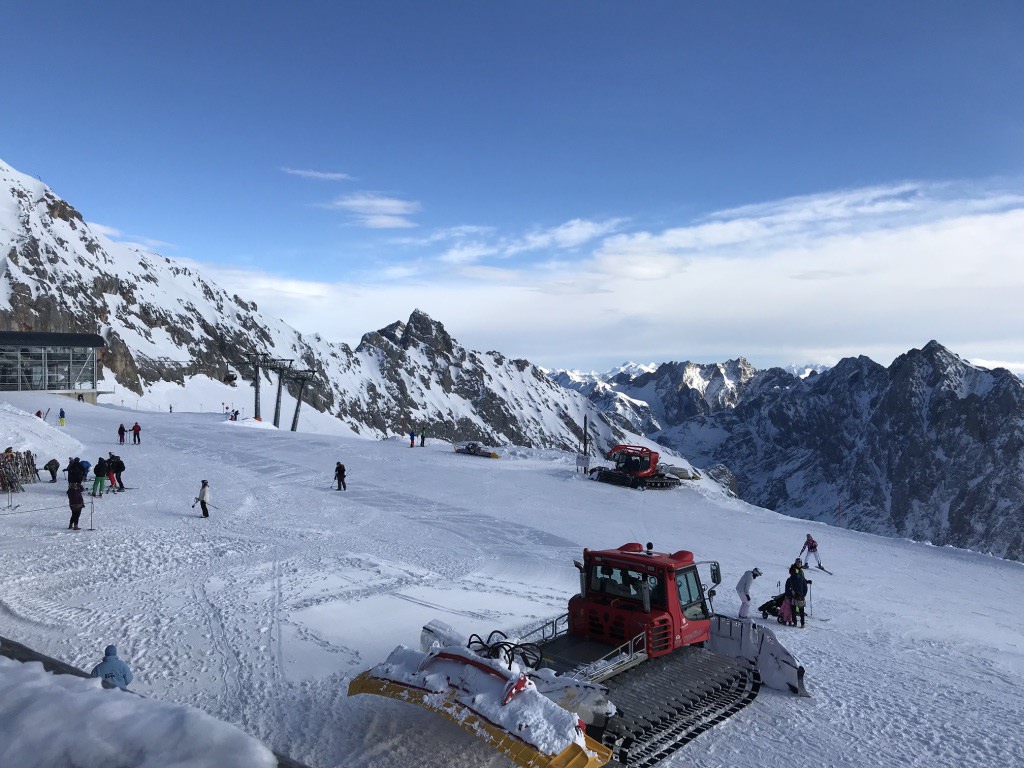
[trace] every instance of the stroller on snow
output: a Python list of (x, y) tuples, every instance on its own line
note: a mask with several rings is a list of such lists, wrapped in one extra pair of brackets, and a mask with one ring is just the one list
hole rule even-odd
[(793, 621), (792, 612), (792, 607), (789, 599), (784, 593), (775, 596), (757, 608), (761, 613), (763, 619), (767, 619), (769, 615), (777, 617), (778, 622), (784, 624), (788, 624)]

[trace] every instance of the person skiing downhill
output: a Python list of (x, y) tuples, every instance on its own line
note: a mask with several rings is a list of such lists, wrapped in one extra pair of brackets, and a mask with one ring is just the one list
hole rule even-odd
[(91, 676), (101, 678), (104, 683), (126, 689), (133, 679), (133, 675), (127, 664), (118, 658), (116, 645), (110, 644), (105, 649), (104, 659), (92, 669)]
[(810, 566), (810, 558), (813, 554), (819, 568), (823, 568), (818, 552), (818, 545), (809, 532), (797, 558), (804, 556), (802, 555), (806, 549), (807, 557), (805, 561), (806, 565)]
[(756, 567), (745, 572), (737, 584), (736, 590), (741, 602), (738, 617), (742, 619), (748, 618), (749, 607), (751, 599), (750, 593), (753, 581), (763, 573)]
[(201, 488), (197, 497), (196, 500), (200, 505), (203, 517), (209, 517), (208, 508), (208, 503), (210, 499), (210, 488), (207, 480), (201, 480)]

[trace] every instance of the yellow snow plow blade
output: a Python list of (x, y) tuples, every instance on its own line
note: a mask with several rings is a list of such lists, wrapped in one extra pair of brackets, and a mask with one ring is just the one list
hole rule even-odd
[(421, 706), (444, 717), (485, 742), (523, 768), (598, 768), (611, 761), (611, 749), (585, 736), (586, 748), (574, 743), (555, 755), (547, 754), (512, 735), (466, 707), (454, 698), (454, 691), (447, 694), (432, 694), (417, 688), (374, 677), (366, 670), (351, 681), (348, 691), (349, 697), (366, 692)]

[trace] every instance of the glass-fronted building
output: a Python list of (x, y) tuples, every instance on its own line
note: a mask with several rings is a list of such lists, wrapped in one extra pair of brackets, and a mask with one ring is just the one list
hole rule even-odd
[(0, 391), (46, 391), (73, 395), (80, 394), (90, 401), (95, 401), (97, 374), (97, 350), (106, 346), (104, 339), (96, 334), (9, 332), (0, 332)]

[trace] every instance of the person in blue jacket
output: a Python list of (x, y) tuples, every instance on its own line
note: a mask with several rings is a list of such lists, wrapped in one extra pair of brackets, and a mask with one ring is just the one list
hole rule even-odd
[(94, 667), (91, 673), (92, 677), (100, 678), (106, 683), (125, 689), (132, 681), (133, 675), (127, 664), (118, 658), (116, 645), (111, 644), (106, 647), (103, 661)]

